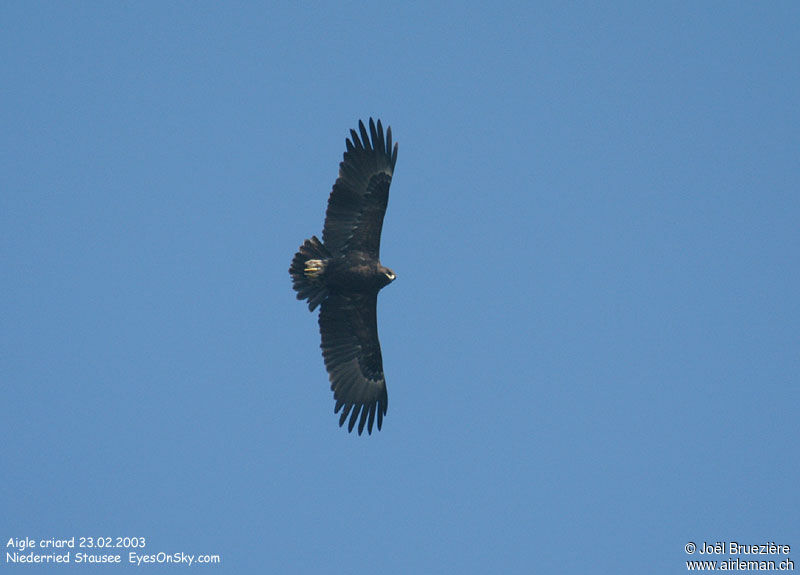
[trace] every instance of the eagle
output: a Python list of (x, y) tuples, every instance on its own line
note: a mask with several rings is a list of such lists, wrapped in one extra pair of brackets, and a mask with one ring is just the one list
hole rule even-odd
[(329, 197), (321, 242), (315, 235), (305, 240), (292, 260), (289, 270), (298, 300), (307, 300), (310, 312), (320, 306), (319, 321), (322, 354), (335, 400), (334, 414), (340, 412), (339, 427), (348, 421), (348, 432), (352, 432), (357, 422), (359, 436), (365, 427), (371, 436), (376, 415), (379, 431), (387, 411), (388, 399), (377, 327), (377, 295), (380, 290), (395, 280), (396, 276), (392, 270), (382, 265), (379, 259), (381, 232), (398, 151), (397, 144), (392, 145), (392, 130), (388, 126), (385, 134), (380, 120), (369, 119), (369, 132), (361, 120), (357, 132), (351, 129), (337, 178)]

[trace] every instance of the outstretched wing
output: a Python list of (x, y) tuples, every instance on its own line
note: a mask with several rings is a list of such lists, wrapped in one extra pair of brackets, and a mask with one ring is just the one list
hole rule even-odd
[(322, 303), (319, 318), (322, 352), (336, 402), (335, 414), (342, 410), (339, 422), (341, 427), (349, 416), (348, 430), (352, 431), (357, 420), (359, 436), (366, 425), (370, 434), (377, 413), (377, 428), (381, 429), (383, 417), (386, 413), (388, 399), (383, 369), (380, 345), (378, 339), (376, 310), (377, 294), (345, 296), (335, 293)]
[(378, 259), (382, 226), (388, 200), (389, 189), (397, 156), (397, 144), (392, 148), (391, 128), (387, 129), (385, 138), (380, 120), (375, 124), (370, 117), (368, 134), (363, 122), (359, 121), (360, 139), (355, 130), (351, 130), (351, 137), (346, 142), (347, 150), (340, 165), (339, 174), (329, 198), (323, 234), (323, 243), (334, 254), (352, 250), (363, 251)]

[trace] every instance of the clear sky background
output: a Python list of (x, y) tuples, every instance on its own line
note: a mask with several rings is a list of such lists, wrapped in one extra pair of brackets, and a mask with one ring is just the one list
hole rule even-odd
[[(0, 539), (144, 536), (148, 552), (220, 554), (222, 565), (199, 569), (217, 573), (684, 573), (687, 542), (787, 543), (800, 570), (800, 6), (795, 2), (557, 3), (61, 3), (3, 2), (0, 8), (0, 195), (2, 448)], [(390, 401), (382, 431), (360, 437), (339, 428), (319, 347), (316, 315), (295, 299), (287, 269), (300, 242), (322, 230), (325, 207), (350, 128), (371, 115), (391, 126), (400, 151), (383, 232), (382, 261), (399, 275), (379, 296), (379, 327)]]

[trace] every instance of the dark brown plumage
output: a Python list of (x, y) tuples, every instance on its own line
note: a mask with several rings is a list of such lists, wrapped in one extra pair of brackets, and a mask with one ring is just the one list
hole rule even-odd
[(391, 128), (387, 128), (385, 139), (380, 119), (376, 125), (370, 117), (368, 132), (363, 122), (359, 121), (359, 133), (351, 130), (337, 180), (330, 195), (321, 242), (316, 236), (305, 241), (293, 259), (289, 270), (298, 299), (307, 299), (310, 311), (320, 306), (319, 322), (323, 357), (335, 399), (335, 414), (341, 410), (339, 426), (348, 421), (348, 430), (352, 431), (357, 421), (359, 435), (366, 428), (370, 435), (377, 415), (377, 428), (381, 428), (388, 400), (377, 328), (376, 304), (378, 292), (396, 278), (395, 274), (379, 262), (381, 232), (393, 172), (397, 157), (397, 144), (392, 147)]

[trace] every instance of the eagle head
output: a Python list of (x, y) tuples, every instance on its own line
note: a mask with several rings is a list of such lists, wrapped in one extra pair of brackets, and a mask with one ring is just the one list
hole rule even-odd
[(382, 275), (381, 282), (383, 286), (387, 285), (396, 279), (396, 274), (390, 269), (381, 265), (379, 270)]

